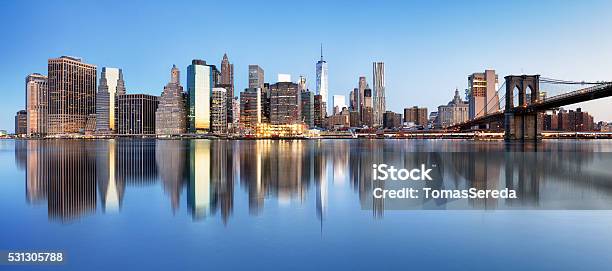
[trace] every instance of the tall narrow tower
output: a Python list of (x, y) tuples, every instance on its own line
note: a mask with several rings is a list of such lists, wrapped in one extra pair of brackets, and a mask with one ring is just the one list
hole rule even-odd
[(328, 67), (327, 63), (323, 58), (323, 49), (321, 43), (321, 55), (319, 60), (316, 65), (316, 93), (322, 97), (322, 101), (325, 105), (324, 106), (326, 113), (327, 111), (328, 97)]

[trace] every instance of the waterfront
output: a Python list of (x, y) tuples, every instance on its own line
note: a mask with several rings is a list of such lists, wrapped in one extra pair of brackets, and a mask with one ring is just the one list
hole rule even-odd
[[(230, 269), (264, 267), (273, 270), (326, 268), (363, 269), (436, 267), (442, 269), (606, 269), (612, 262), (609, 245), (612, 237), (608, 230), (612, 222), (612, 174), (607, 171), (612, 161), (612, 140), (545, 140), (537, 144), (499, 141), (361, 139), (331, 140), (183, 140), (124, 139), (108, 140), (50, 140), (0, 140), (0, 156), (4, 162), (0, 174), (0, 213), (4, 214), (0, 249), (56, 249), (66, 251), (70, 268), (74, 270), (127, 268), (191, 270), (197, 268)], [(448, 187), (514, 188), (520, 193), (517, 200), (494, 200), (418, 201), (407, 207), (371, 199), (371, 165), (382, 162), (410, 167), (424, 162), (437, 164), (444, 181), (437, 185)]]

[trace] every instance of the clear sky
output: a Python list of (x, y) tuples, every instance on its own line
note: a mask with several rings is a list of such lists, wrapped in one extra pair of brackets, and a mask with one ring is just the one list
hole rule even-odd
[[(248, 64), (258, 64), (264, 68), (267, 82), (275, 82), (277, 73), (289, 73), (295, 78), (301, 74), (307, 76), (309, 88), (314, 90), (315, 64), (319, 57), (319, 44), (324, 43), (324, 57), (328, 61), (330, 95), (346, 94), (358, 84), (358, 76), (365, 75), (371, 85), (373, 61), (385, 61), (387, 108), (397, 112), (411, 105), (427, 106), (431, 110), (451, 100), (455, 88), (466, 89), (468, 75), (489, 68), (497, 70), (501, 80), (508, 74), (539, 74), (551, 78), (571, 80), (612, 80), (612, 1), (309, 1), (180, 1), (104, 1), (0, 1), (0, 93), (0, 129), (12, 131), (15, 112), (25, 107), (25, 77), (32, 72), (47, 74), (47, 59), (64, 55), (78, 56), (100, 68), (106, 66), (123, 68), (128, 93), (146, 93), (159, 95), (168, 80), (172, 63), (182, 70), (182, 83), (185, 84), (185, 71), (191, 60), (197, 57), (219, 66), (223, 53), (227, 53), (235, 68), (236, 91), (247, 87)], [(612, 120), (612, 98), (581, 105), (599, 120)]]

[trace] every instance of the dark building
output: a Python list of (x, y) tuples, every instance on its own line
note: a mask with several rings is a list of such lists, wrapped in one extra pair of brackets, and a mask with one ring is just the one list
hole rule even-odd
[(155, 113), (158, 107), (159, 102), (157, 96), (142, 94), (124, 94), (122, 95), (117, 95), (117, 105), (118, 113), (115, 121), (118, 126), (118, 134), (155, 134)]
[(262, 122), (263, 109), (262, 92), (260, 88), (248, 88), (240, 93), (240, 123), (247, 131), (254, 132), (258, 124)]
[(301, 97), (301, 105), (302, 121), (311, 128), (314, 127), (314, 96), (313, 92), (306, 90), (305, 90), (300, 93)]
[(396, 129), (401, 128), (401, 123), (402, 117), (401, 119), (401, 114), (395, 113), (391, 111), (386, 111), (383, 115), (383, 127), (387, 129)]
[(17, 111), (15, 118), (14, 128), (15, 134), (22, 135), (27, 133), (27, 114), (26, 110), (19, 110), (21, 111)]
[(277, 83), (270, 85), (270, 124), (293, 124), (301, 122), (300, 105), (300, 95), (298, 92), (298, 84), (291, 82), (277, 82)]
[(221, 64), (221, 74), (220, 83), (216, 86), (220, 87), (225, 88), (227, 92), (226, 95), (226, 113), (227, 111), (226, 119), (226, 123), (233, 123), (233, 113), (232, 102), (235, 94), (234, 91), (234, 66), (229, 61), (227, 54), (224, 54)]
[(554, 110), (552, 115), (546, 115), (544, 118), (544, 130), (554, 130), (570, 132), (593, 131), (595, 128), (593, 117), (586, 112), (583, 112), (581, 108), (577, 108), (575, 111), (571, 110), (567, 111), (562, 109), (555, 115)]
[(48, 95), (48, 133), (52, 134), (75, 133), (82, 132), (85, 128), (88, 115), (96, 113), (96, 84), (97, 70), (96, 66), (84, 63), (81, 59), (67, 56), (48, 60), (48, 86), (49, 90)]
[(360, 127), (361, 125), (361, 116), (359, 112), (357, 111), (350, 111), (350, 126), (353, 127)]
[(325, 102), (323, 102), (322, 96), (318, 94), (314, 96), (314, 103), (313, 101), (314, 109), (313, 108), (314, 115), (313, 120), (315, 128), (316, 127), (324, 127), (324, 123), (323, 123), (326, 116), (325, 111), (326, 106)]
[(415, 124), (416, 125), (425, 126), (427, 125), (428, 117), (428, 112), (427, 108), (420, 108), (417, 106), (412, 106), (414, 107), (406, 108), (404, 110), (404, 122), (411, 122)]

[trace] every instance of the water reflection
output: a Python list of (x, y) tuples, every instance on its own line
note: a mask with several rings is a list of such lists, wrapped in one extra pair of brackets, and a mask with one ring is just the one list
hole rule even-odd
[[(119, 139), (115, 140), (20, 140), (15, 142), (15, 160), (18, 167), (25, 171), (25, 188), (27, 202), (31, 204), (47, 204), (49, 220), (69, 222), (100, 209), (103, 213), (120, 212), (123, 207), (127, 187), (133, 187), (129, 193), (138, 193), (139, 189), (160, 185), (169, 200), (169, 207), (175, 215), (184, 202), (193, 220), (201, 220), (218, 215), (227, 224), (233, 213), (236, 192), (248, 199), (248, 210), (251, 215), (261, 215), (270, 200), (282, 206), (291, 204), (304, 205), (309, 199), (314, 200), (315, 218), (324, 221), (333, 191), (351, 189), (356, 197), (345, 199), (358, 201), (363, 209), (369, 209), (375, 217), (382, 217), (385, 209), (476, 209), (538, 208), (547, 209), (605, 209), (612, 205), (612, 176), (607, 169), (612, 160), (612, 143), (605, 141), (581, 142), (577, 141), (561, 142), (549, 141), (538, 144), (527, 144), (446, 140), (248, 140), (244, 141), (206, 140), (160, 140)], [(373, 182), (371, 175), (372, 165), (382, 162), (404, 168), (415, 168), (421, 164), (436, 165), (434, 172), (444, 181), (424, 184), (436, 189), (466, 189), (472, 187), (483, 189), (516, 189), (518, 199), (421, 199), (410, 201), (397, 201), (372, 198), (372, 189), (383, 184)]]

